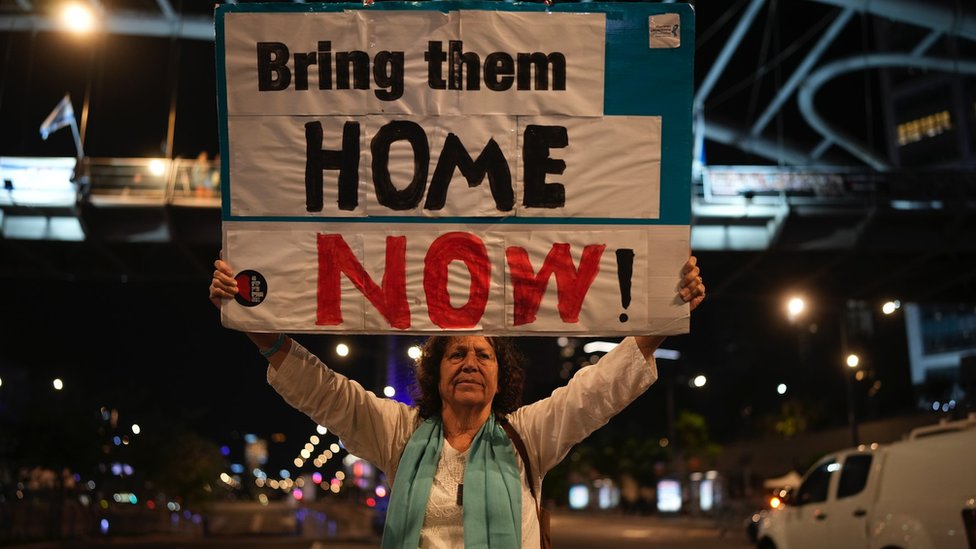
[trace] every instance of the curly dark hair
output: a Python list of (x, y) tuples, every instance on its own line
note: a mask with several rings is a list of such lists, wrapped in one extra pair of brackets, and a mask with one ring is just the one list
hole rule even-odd
[[(448, 344), (455, 336), (432, 336), (423, 344), (421, 355), (417, 360), (415, 367), (415, 382), (412, 387), (413, 398), (417, 405), (419, 414), (424, 419), (440, 415), (442, 410), (442, 401), (439, 392), (440, 364)], [(524, 381), (524, 370), (522, 364), (522, 356), (517, 349), (511, 339), (502, 337), (486, 337), (495, 352), (498, 365), (498, 390), (492, 402), (492, 410), (497, 414), (507, 414), (521, 406)]]

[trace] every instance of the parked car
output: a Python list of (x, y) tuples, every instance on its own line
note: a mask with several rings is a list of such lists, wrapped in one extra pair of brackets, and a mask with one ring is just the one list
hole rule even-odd
[(971, 415), (969, 419), (915, 430), (904, 440), (888, 445), (861, 446), (827, 455), (812, 466), (797, 489), (786, 496), (784, 505), (777, 510), (766, 511), (760, 521), (757, 546), (761, 549), (807, 549), (828, 547), (842, 549), (976, 549), (976, 415)]

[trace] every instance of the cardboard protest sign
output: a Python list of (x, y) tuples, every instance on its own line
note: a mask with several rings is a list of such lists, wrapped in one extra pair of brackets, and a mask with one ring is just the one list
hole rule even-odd
[(224, 5), (217, 8), (216, 24), (222, 140), (223, 244), (225, 258), (238, 272), (241, 296), (223, 309), (223, 322), (233, 328), (262, 331), (378, 333), (422, 333), (445, 330), (494, 334), (673, 334), (688, 331), (688, 307), (677, 298), (676, 287), (689, 250), (693, 14), (689, 6), (672, 4), (586, 4), (558, 5), (461, 2), (411, 3), (388, 2), (365, 8), (359, 4)]

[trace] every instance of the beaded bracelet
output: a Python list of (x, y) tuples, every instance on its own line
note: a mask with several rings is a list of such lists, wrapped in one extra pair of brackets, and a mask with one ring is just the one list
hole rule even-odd
[(268, 359), (280, 350), (285, 340), (285, 336), (283, 333), (279, 333), (277, 338), (273, 345), (269, 349), (259, 351), (264, 358)]

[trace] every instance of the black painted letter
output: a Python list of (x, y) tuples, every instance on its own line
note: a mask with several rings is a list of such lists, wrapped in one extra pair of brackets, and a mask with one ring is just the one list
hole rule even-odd
[(424, 208), (431, 210), (439, 210), (445, 206), (447, 190), (455, 169), (458, 168), (467, 181), (470, 188), (480, 185), (487, 173), (491, 192), (498, 210), (503, 211), (511, 211), (514, 205), (514, 195), (509, 167), (503, 152), (495, 140), (491, 138), (474, 162), (460, 140), (455, 134), (449, 133), (446, 139), (433, 174)]
[(360, 148), (360, 126), (358, 122), (346, 122), (343, 127), (342, 149), (338, 150), (322, 150), (323, 131), (321, 122), (310, 122), (305, 124), (306, 144), (307, 149), (306, 156), (305, 182), (306, 192), (306, 211), (311, 212), (322, 212), (324, 203), (323, 192), (323, 170), (339, 170), (338, 185), (338, 209), (350, 211), (358, 207), (358, 179)]
[[(413, 121), (399, 120), (389, 122), (380, 129), (371, 141), (372, 166), (374, 190), (378, 201), (381, 205), (397, 211), (413, 209), (419, 204), (425, 188), (430, 157), (428, 140), (423, 128)], [(406, 140), (412, 145), (414, 160), (414, 175), (409, 185), (401, 191), (393, 185), (389, 170), (389, 157), (391, 145), (398, 140)]]
[(524, 165), (523, 176), (524, 186), (523, 205), (527, 207), (554, 208), (565, 206), (565, 189), (561, 183), (546, 183), (546, 174), (562, 174), (566, 167), (565, 160), (549, 158), (550, 148), (562, 148), (568, 146), (568, 134), (565, 127), (557, 126), (526, 125), (523, 137), (523, 159)]
[(258, 42), (256, 46), (257, 56), (258, 83), (259, 91), (278, 91), (286, 89), (289, 85), (291, 80), (291, 73), (287, 65), (289, 57), (289, 50), (285, 44), (278, 42)]

